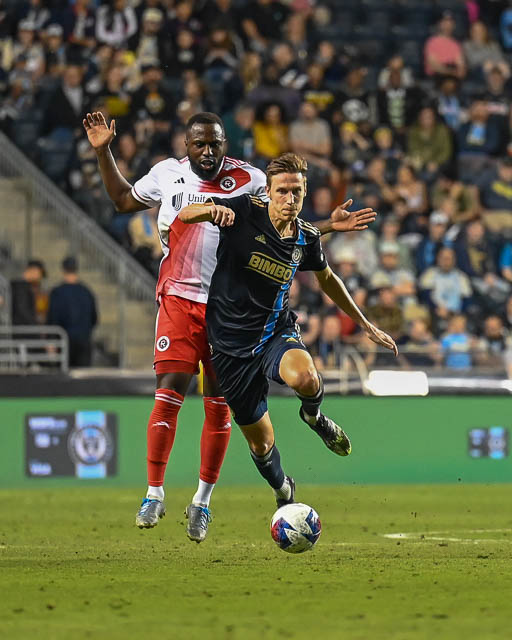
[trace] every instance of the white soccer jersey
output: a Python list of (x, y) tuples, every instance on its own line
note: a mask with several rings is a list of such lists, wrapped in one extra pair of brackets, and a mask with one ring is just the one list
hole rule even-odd
[(219, 238), (219, 229), (210, 223), (185, 224), (178, 219), (179, 210), (190, 204), (205, 202), (210, 196), (233, 197), (248, 193), (266, 200), (265, 188), (266, 178), (262, 171), (245, 162), (225, 156), (219, 175), (212, 181), (203, 180), (192, 171), (188, 157), (178, 160), (171, 158), (158, 163), (132, 187), (132, 194), (138, 201), (150, 207), (160, 205), (158, 227), (164, 255), (161, 261), (156, 293), (158, 297), (162, 295), (175, 295), (206, 304), (212, 274), (216, 265), (216, 254)]

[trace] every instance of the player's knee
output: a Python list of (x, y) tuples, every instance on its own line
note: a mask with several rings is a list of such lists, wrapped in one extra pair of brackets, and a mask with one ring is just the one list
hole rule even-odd
[(265, 439), (260, 441), (253, 441), (249, 442), (249, 446), (251, 451), (254, 455), (258, 457), (262, 457), (266, 455), (272, 448), (274, 441), (269, 439)]
[(293, 376), (293, 384), (288, 385), (301, 395), (310, 396), (317, 394), (320, 384), (317, 371), (314, 367), (308, 367), (310, 368), (295, 372)]

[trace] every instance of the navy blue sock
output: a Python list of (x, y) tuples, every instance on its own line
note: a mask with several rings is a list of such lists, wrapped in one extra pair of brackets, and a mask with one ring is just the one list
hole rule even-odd
[(281, 489), (285, 480), (285, 475), (281, 466), (279, 450), (277, 448), (275, 443), (265, 456), (258, 456), (251, 451), (251, 455), (259, 472), (273, 489), (277, 490)]
[(313, 396), (304, 396), (296, 392), (297, 397), (301, 400), (303, 410), (308, 415), (313, 417), (317, 415), (319, 409), (324, 397), (324, 389), (323, 380), (319, 374), (319, 378), (320, 386), (318, 392)]

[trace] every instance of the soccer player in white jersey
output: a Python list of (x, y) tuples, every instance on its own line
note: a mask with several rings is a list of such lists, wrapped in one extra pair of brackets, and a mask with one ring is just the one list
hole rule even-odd
[[(205, 417), (200, 444), (201, 458), (198, 488), (186, 510), (188, 537), (198, 543), (205, 539), (211, 517), (209, 509), (210, 498), (221, 468), (229, 441), (231, 427), (229, 410), (218, 386), (212, 366), (206, 330), (205, 311), (211, 277), (216, 264), (216, 252), (219, 235), (218, 228), (208, 223), (192, 225), (183, 224), (178, 217), (179, 210), (193, 203), (202, 203), (212, 196), (232, 197), (247, 193), (266, 199), (264, 173), (250, 164), (225, 156), (226, 140), (222, 121), (216, 114), (200, 113), (193, 116), (186, 125), (187, 157), (180, 160), (170, 158), (158, 163), (143, 177), (132, 186), (120, 173), (110, 150), (110, 145), (115, 135), (115, 120), (108, 126), (102, 113), (87, 114), (83, 124), (91, 144), (96, 152), (101, 175), (107, 191), (118, 211), (128, 213), (160, 205), (158, 224), (164, 256), (161, 262), (156, 294), (159, 307), (156, 329), (154, 366), (157, 380), (154, 406), (148, 422), (147, 435), (148, 490), (136, 517), (136, 524), (141, 528), (153, 528), (165, 513), (163, 484), (165, 472), (175, 435), (178, 414), (193, 375), (197, 373), (200, 360), (204, 369), (204, 401)], [(348, 213), (349, 201), (333, 211), (331, 219), (323, 224), (321, 232), (361, 230), (374, 220), (376, 214), (370, 208)]]

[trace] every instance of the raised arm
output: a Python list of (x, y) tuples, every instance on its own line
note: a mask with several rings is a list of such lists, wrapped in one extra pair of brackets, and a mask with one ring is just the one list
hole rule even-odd
[(375, 326), (367, 319), (351, 297), (342, 280), (328, 267), (322, 271), (316, 271), (315, 274), (322, 290), (327, 294), (332, 301), (361, 327), (372, 341), (389, 349), (398, 355), (398, 348), (392, 337)]
[(211, 222), (220, 227), (232, 226), (235, 218), (235, 214), (232, 209), (212, 203), (204, 203), (202, 204), (192, 204), (182, 209), (178, 215), (179, 219), (186, 224), (190, 224), (207, 221)]
[(369, 224), (375, 221), (377, 213), (371, 208), (367, 208), (356, 211), (349, 211), (348, 209), (352, 204), (353, 200), (349, 199), (344, 203), (333, 210), (329, 219), (324, 221), (319, 222), (314, 225), (319, 229), (322, 235), (333, 232), (340, 232), (359, 231), (367, 229)]
[(107, 192), (118, 211), (122, 213), (129, 213), (146, 209), (150, 207), (139, 202), (131, 193), (132, 186), (121, 174), (116, 164), (110, 149), (110, 145), (116, 134), (115, 127), (115, 120), (111, 120), (110, 128), (101, 112), (88, 113), (83, 120), (83, 125), (91, 145), (96, 152), (100, 173)]

